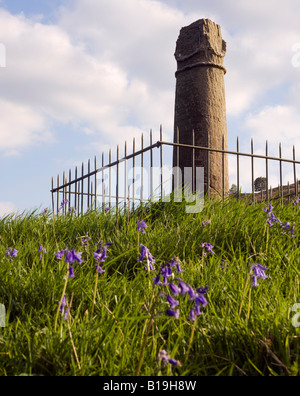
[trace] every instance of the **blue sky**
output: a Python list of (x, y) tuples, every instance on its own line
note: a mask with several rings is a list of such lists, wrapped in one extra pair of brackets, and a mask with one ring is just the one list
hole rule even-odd
[[(152, 128), (158, 134), (160, 124), (164, 126), (165, 138), (171, 141), (173, 129), (176, 63), (174, 57), (176, 41), (181, 28), (201, 18), (209, 18), (221, 25), (223, 37), (227, 43), (225, 62), (228, 71), (225, 77), (229, 149), (235, 149), (236, 136), (240, 137), (241, 150), (248, 152), (250, 148), (250, 138), (254, 138), (256, 152), (263, 153), (266, 138), (270, 144), (270, 154), (278, 155), (278, 143), (283, 142), (283, 154), (290, 159), (293, 143), (300, 154), (300, 31), (299, 27), (300, 1), (246, 0), (152, 0), (1, 0), (0, 5), (0, 42), (6, 48), (6, 66), (0, 68), (0, 216), (8, 212), (48, 207), (51, 201), (50, 190), (51, 177), (68, 170), (86, 160), (107, 150), (141, 135)], [(256, 177), (263, 175), (263, 164), (256, 165)], [(234, 184), (234, 166), (230, 164), (230, 182)], [(287, 169), (284, 182), (291, 180), (291, 172)], [(249, 171), (249, 164), (245, 161), (243, 175)], [(271, 182), (277, 184), (275, 170)], [(248, 189), (246, 175), (242, 186)]]

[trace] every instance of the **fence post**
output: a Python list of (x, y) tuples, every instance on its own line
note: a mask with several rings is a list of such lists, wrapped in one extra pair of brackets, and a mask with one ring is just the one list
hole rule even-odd
[(253, 141), (253, 137), (251, 140), (251, 171), (252, 187), (252, 202), (255, 203), (255, 196), (254, 189), (255, 191), (254, 184), (254, 158), (253, 153), (254, 155)]
[(238, 196), (240, 199), (240, 175), (239, 158), (239, 137), (237, 137), (237, 190)]
[[(268, 158), (266, 158), (266, 199), (268, 202), (269, 198), (269, 193), (268, 186), (269, 182), (268, 169)], [(266, 157), (268, 157), (268, 142), (266, 139)]]

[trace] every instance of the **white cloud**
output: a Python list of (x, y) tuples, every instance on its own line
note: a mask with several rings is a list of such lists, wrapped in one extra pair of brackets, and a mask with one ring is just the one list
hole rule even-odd
[(32, 145), (42, 142), (47, 142), (51, 141), (52, 137), (51, 133), (47, 131), (45, 119), (37, 112), (32, 108), (28, 106), (4, 101), (0, 99), (0, 150), (4, 152), (5, 155), (11, 155), (18, 154), (20, 150)]
[(14, 203), (10, 202), (0, 202), (0, 218), (10, 214), (13, 214), (17, 212), (18, 210), (17, 206)]
[(293, 145), (298, 146), (300, 151), (300, 139), (299, 135), (300, 119), (300, 115), (298, 109), (293, 106), (283, 105), (279, 105), (275, 106), (267, 106), (257, 113), (250, 113), (247, 118), (245, 124), (246, 128), (250, 132), (254, 139), (261, 141), (261, 137), (270, 142), (270, 144), (277, 144), (282, 143), (284, 148), (289, 147), (290, 153)]
[[(297, 12), (300, 8), (298, 2), (292, 0), (288, 3), (281, 1), (276, 2), (276, 13), (269, 0), (262, 6), (257, 0), (238, 2), (230, 0), (226, 2), (216, 0), (208, 2), (189, 1), (185, 13), (170, 2), (147, 0), (128, 0), (124, 3), (117, 0), (75, 0), (60, 8), (56, 25), (44, 24), (35, 19), (31, 20), (21, 15), (16, 16), (0, 9), (0, 35), (7, 48), (7, 68), (0, 73), (0, 105), (16, 106), (16, 110), (22, 109), (20, 121), (11, 117), (1, 121), (7, 132), (1, 132), (1, 137), (8, 133), (12, 136), (10, 149), (29, 146), (51, 136), (52, 121), (72, 125), (93, 140), (105, 146), (120, 143), (137, 130), (147, 130), (151, 127), (157, 128), (161, 122), (172, 138), (176, 63), (173, 55), (180, 28), (199, 18), (208, 17), (221, 25), (223, 36), (229, 47), (224, 61), (229, 73), (225, 76), (227, 109), (228, 115), (236, 117), (245, 116), (277, 86), (282, 85), (292, 88), (300, 75), (291, 64), (293, 44), (299, 41)], [(8, 149), (9, 138), (6, 143), (0, 143), (0, 149)]]

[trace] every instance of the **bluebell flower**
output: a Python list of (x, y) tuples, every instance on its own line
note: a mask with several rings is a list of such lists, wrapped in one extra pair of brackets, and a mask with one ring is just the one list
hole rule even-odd
[(257, 280), (260, 279), (264, 280), (268, 278), (268, 277), (265, 272), (268, 269), (260, 264), (256, 264), (250, 267), (253, 272), (254, 273), (252, 286), (254, 287), (258, 287), (259, 285)]
[(60, 306), (59, 312), (63, 313), (64, 309), (67, 304), (66, 295), (64, 295)]
[(170, 309), (166, 310), (166, 312), (167, 316), (174, 317), (176, 319), (178, 319), (180, 315), (179, 309), (178, 309), (175, 311), (171, 309)]
[(56, 253), (55, 254), (56, 259), (61, 260), (64, 254), (65, 254), (65, 250), (61, 250), (63, 251), (60, 251)]
[(66, 256), (65, 261), (69, 263), (70, 264), (74, 264), (76, 260), (80, 265), (83, 261), (81, 258), (82, 252), (77, 252), (73, 249), (71, 250), (67, 250), (66, 252)]
[(138, 231), (143, 233), (144, 234), (147, 232), (145, 231), (148, 227), (146, 223), (144, 222), (146, 221), (141, 220), (137, 222), (137, 229)]
[[(155, 269), (153, 265), (155, 262), (155, 261), (152, 255), (147, 247), (143, 245), (140, 245), (141, 247), (140, 257), (139, 257), (138, 261), (142, 263), (145, 258), (146, 258), (147, 262), (148, 262), (149, 266), (149, 270), (154, 271)], [(148, 270), (148, 267), (146, 266), (145, 265), (145, 270)]]
[(174, 299), (172, 296), (168, 295), (167, 297), (167, 301), (170, 305), (170, 308), (173, 309), (177, 306), (179, 305), (179, 301)]
[(161, 362), (162, 364), (162, 368), (164, 368), (168, 363), (174, 366), (180, 367), (182, 366), (180, 362), (181, 361), (175, 360), (177, 359), (170, 358), (169, 354), (164, 350), (160, 350), (158, 354), (158, 356), (157, 360)]
[(106, 258), (107, 258), (107, 247), (105, 246), (99, 249), (95, 252), (93, 254), (95, 259), (99, 262), (104, 263)]
[(270, 204), (266, 206), (265, 205), (264, 211), (268, 214), (270, 214), (272, 212), (273, 208), (274, 207)]
[(177, 286), (176, 284), (172, 283), (171, 284), (170, 282), (169, 287), (175, 297), (176, 296), (179, 294), (180, 294), (180, 290)]
[(185, 283), (183, 281), (179, 281), (178, 285), (180, 289), (180, 294), (183, 295), (187, 293), (189, 293), (189, 286)]
[(204, 242), (206, 243), (201, 243), (201, 247), (203, 248), (212, 255), (215, 254), (212, 249), (213, 249), (213, 246), (209, 243)]
[(6, 256), (10, 258), (11, 262), (13, 259), (14, 258), (16, 258), (19, 252), (18, 250), (11, 248), (10, 248), (6, 250)]

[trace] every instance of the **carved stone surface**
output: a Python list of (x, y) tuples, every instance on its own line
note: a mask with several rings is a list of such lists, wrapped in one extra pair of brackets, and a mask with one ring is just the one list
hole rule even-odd
[[(224, 136), (224, 146), (227, 150), (227, 129), (225, 95), (224, 76), (226, 72), (223, 62), (226, 51), (226, 42), (222, 39), (220, 26), (207, 19), (201, 19), (181, 29), (177, 42), (175, 56), (177, 63), (174, 134), (174, 142), (177, 142), (177, 128), (179, 132), (179, 142), (189, 145), (193, 144), (193, 129), (195, 133), (195, 144), (198, 146), (222, 149), (222, 136)], [(222, 193), (223, 186), (222, 166), (223, 162), (222, 153), (210, 153), (206, 150), (195, 150), (195, 166), (204, 168), (204, 175), (205, 193), (210, 189), (210, 193)], [(177, 161), (177, 150), (175, 146), (173, 156), (173, 166), (179, 165), (182, 170), (186, 167), (192, 167), (193, 161), (192, 150), (187, 148), (179, 148), (179, 161)], [(224, 169), (225, 191), (229, 190), (227, 156), (224, 155)]]

